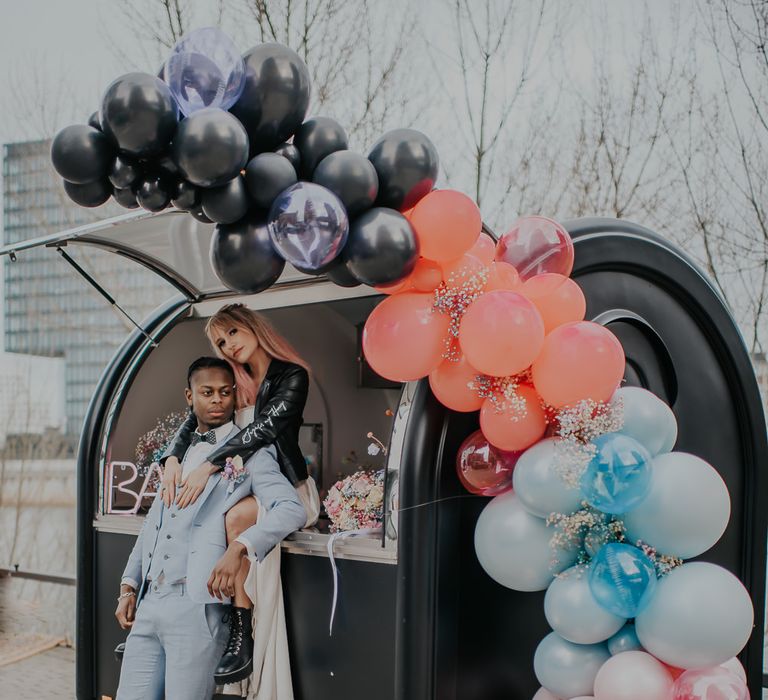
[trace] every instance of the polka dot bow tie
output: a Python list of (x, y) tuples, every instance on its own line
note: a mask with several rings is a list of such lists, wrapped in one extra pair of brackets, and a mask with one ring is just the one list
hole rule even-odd
[(204, 434), (201, 434), (196, 431), (193, 432), (191, 438), (191, 445), (194, 446), (201, 442), (206, 442), (212, 444), (216, 444), (216, 439), (215, 430), (211, 429)]

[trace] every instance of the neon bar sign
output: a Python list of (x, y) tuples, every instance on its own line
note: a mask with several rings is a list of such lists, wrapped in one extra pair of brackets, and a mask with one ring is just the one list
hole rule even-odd
[(152, 487), (153, 476), (156, 474), (158, 478), (162, 476), (161, 468), (155, 462), (149, 467), (145, 476), (140, 476), (138, 467), (134, 463), (125, 461), (114, 461), (108, 463), (106, 477), (104, 482), (106, 507), (105, 512), (109, 514), (136, 515), (142, 506), (145, 498), (153, 498), (157, 492)]

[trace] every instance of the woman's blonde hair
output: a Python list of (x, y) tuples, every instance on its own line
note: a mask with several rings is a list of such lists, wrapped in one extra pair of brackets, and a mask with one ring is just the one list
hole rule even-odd
[(236, 407), (240, 408), (255, 404), (259, 387), (244, 365), (225, 358), (219, 347), (214, 343), (213, 336), (214, 331), (225, 333), (233, 326), (253, 333), (259, 344), (270, 357), (299, 365), (309, 372), (309, 366), (286, 339), (279, 333), (265, 316), (239, 303), (234, 303), (223, 307), (210, 317), (205, 327), (205, 332), (216, 355), (228, 361), (235, 375), (236, 393)]

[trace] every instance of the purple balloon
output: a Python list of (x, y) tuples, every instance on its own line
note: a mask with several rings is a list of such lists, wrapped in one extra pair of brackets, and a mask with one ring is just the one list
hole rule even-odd
[(285, 190), (275, 198), (269, 213), (268, 226), (271, 240), (279, 255), (302, 271), (317, 271), (330, 263), (339, 255), (348, 237), (349, 225), (347, 213), (340, 199), (328, 189), (313, 183), (299, 182)]
[(180, 39), (164, 66), (163, 76), (184, 115), (209, 107), (219, 108), (225, 110), (234, 105), (242, 93), (245, 83), (245, 66), (242, 57), (231, 39), (216, 27), (207, 27), (190, 32)]

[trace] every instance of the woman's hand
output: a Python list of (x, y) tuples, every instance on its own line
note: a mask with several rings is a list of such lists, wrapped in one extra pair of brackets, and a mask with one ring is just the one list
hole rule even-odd
[(175, 499), (176, 491), (176, 487), (181, 484), (182, 472), (182, 468), (178, 458), (171, 456), (166, 459), (161, 482), (162, 492), (162, 499), (165, 506), (169, 508)]
[(219, 469), (207, 461), (193, 470), (186, 479), (182, 481), (176, 501), (178, 507), (182, 509), (195, 503), (197, 499), (204, 490), (210, 476)]

